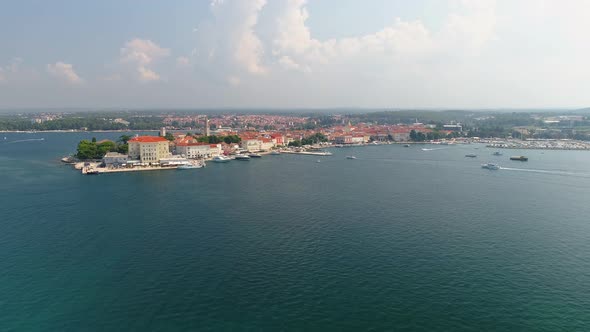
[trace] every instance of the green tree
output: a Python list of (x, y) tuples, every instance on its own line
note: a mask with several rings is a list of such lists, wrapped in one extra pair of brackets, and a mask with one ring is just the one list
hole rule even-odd
[(116, 142), (109, 141), (105, 141), (98, 144), (97, 145), (97, 152), (95, 156), (96, 159), (104, 157), (104, 155), (108, 152), (112, 152), (117, 151), (117, 147), (115, 143)]
[(127, 144), (128, 142), (132, 137), (129, 135), (124, 135), (126, 134), (119, 136), (118, 142), (121, 142), (123, 144)]
[(174, 141), (175, 138), (173, 134), (169, 132), (167, 134), (166, 132), (165, 138), (170, 141)]
[(97, 153), (97, 148), (96, 143), (87, 140), (83, 140), (79, 142), (77, 149), (77, 155), (76, 153), (77, 158), (81, 160), (94, 159)]

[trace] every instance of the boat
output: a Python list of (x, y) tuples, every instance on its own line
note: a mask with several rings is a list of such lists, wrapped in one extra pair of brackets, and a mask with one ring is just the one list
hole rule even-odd
[(474, 154), (466, 154), (465, 157), (474, 158), (478, 156)]
[(358, 159), (354, 156), (346, 156), (346, 159)]
[(273, 151), (269, 153), (272, 155), (280, 155), (280, 151)]
[(225, 163), (231, 161), (231, 159), (230, 158), (226, 156), (220, 155), (221, 156), (217, 156), (212, 159), (213, 162), (221, 163)]
[(410, 147), (410, 145), (408, 144), (404, 144), (403, 147)]
[(261, 154), (253, 153), (249, 154), (249, 157), (254, 158), (261, 158), (262, 156)]
[(503, 154), (501, 152), (497, 151), (492, 154), (495, 156), (500, 156)]
[(510, 160), (521, 161), (528, 161), (528, 157), (524, 156), (512, 156), (511, 155)]
[(247, 161), (250, 160), (250, 156), (242, 154), (239, 154), (235, 156), (235, 160)]
[(99, 173), (99, 171), (93, 168), (88, 168), (85, 173), (87, 175), (98, 175)]
[(321, 160), (319, 159), (315, 162), (317, 163), (321, 163)]
[(482, 164), (481, 167), (485, 169), (494, 170), (499, 170), (500, 168), (500, 166), (496, 164), (492, 163), (485, 163), (487, 164)]
[(204, 167), (204, 165), (200, 164), (188, 164), (186, 165), (182, 165), (177, 167), (178, 170), (185, 170), (196, 169)]

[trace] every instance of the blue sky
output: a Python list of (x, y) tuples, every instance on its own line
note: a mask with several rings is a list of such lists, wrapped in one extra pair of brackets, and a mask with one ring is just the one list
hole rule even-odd
[(590, 10), (589, 1), (511, 0), (245, 0), (113, 1), (52, 1), (3, 1), (0, 24), (0, 108), (31, 107), (117, 107), (132, 108), (155, 107), (270, 107), (274, 108), (319, 107), (452, 107), (475, 108), (515, 107), (584, 107), (590, 105), (589, 84), (590, 24), (585, 16)]

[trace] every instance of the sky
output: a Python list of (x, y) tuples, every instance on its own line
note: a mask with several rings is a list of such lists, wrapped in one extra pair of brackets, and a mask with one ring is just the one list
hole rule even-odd
[(210, 0), (112, 0), (90, 1), (66, 0), (3, 0), (0, 15), (0, 108), (48, 108), (71, 107), (96, 108), (318, 108), (350, 107), (371, 108), (577, 108), (590, 106), (590, 0)]

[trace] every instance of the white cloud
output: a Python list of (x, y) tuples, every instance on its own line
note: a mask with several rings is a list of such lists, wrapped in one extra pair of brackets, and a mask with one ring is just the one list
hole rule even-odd
[(74, 70), (72, 64), (65, 63), (61, 62), (57, 62), (54, 64), (47, 64), (46, 68), (48, 73), (53, 76), (60, 79), (72, 84), (79, 84), (83, 83), (83, 81)]
[(138, 75), (139, 73), (138, 79), (142, 82), (147, 82), (156, 81), (160, 80), (160, 76), (155, 72), (143, 66), (139, 66), (141, 67), (138, 67)]
[(170, 56), (170, 50), (166, 48), (163, 48), (150, 40), (136, 38), (127, 42), (124, 47), (120, 49), (120, 61), (123, 63), (127, 63), (133, 65), (135, 69), (137, 78), (141, 82), (150, 82), (159, 80), (160, 76), (151, 67), (161, 59)]
[(22, 62), (23, 62), (22, 58), (16, 57), (11, 60), (11, 61), (9, 65), (4, 66), (0, 66), (0, 82), (5, 82), (9, 80), (11, 78), (19, 78), (16, 76), (18, 76)]
[(262, 58), (264, 54), (264, 47), (254, 30), (257, 23), (260, 10), (265, 6), (267, 0), (213, 0), (210, 4), (212, 19), (201, 24), (198, 28), (200, 50), (194, 53), (197, 57), (201, 57), (199, 63), (205, 67), (213, 65), (217, 67), (223, 67), (233, 75), (237, 75), (241, 73), (258, 75), (267, 73), (268, 68), (262, 64)]
[(189, 58), (182, 56), (178, 57), (177, 56), (176, 63), (177, 67), (183, 68), (181, 67), (186, 67), (190, 66), (190, 62)]

